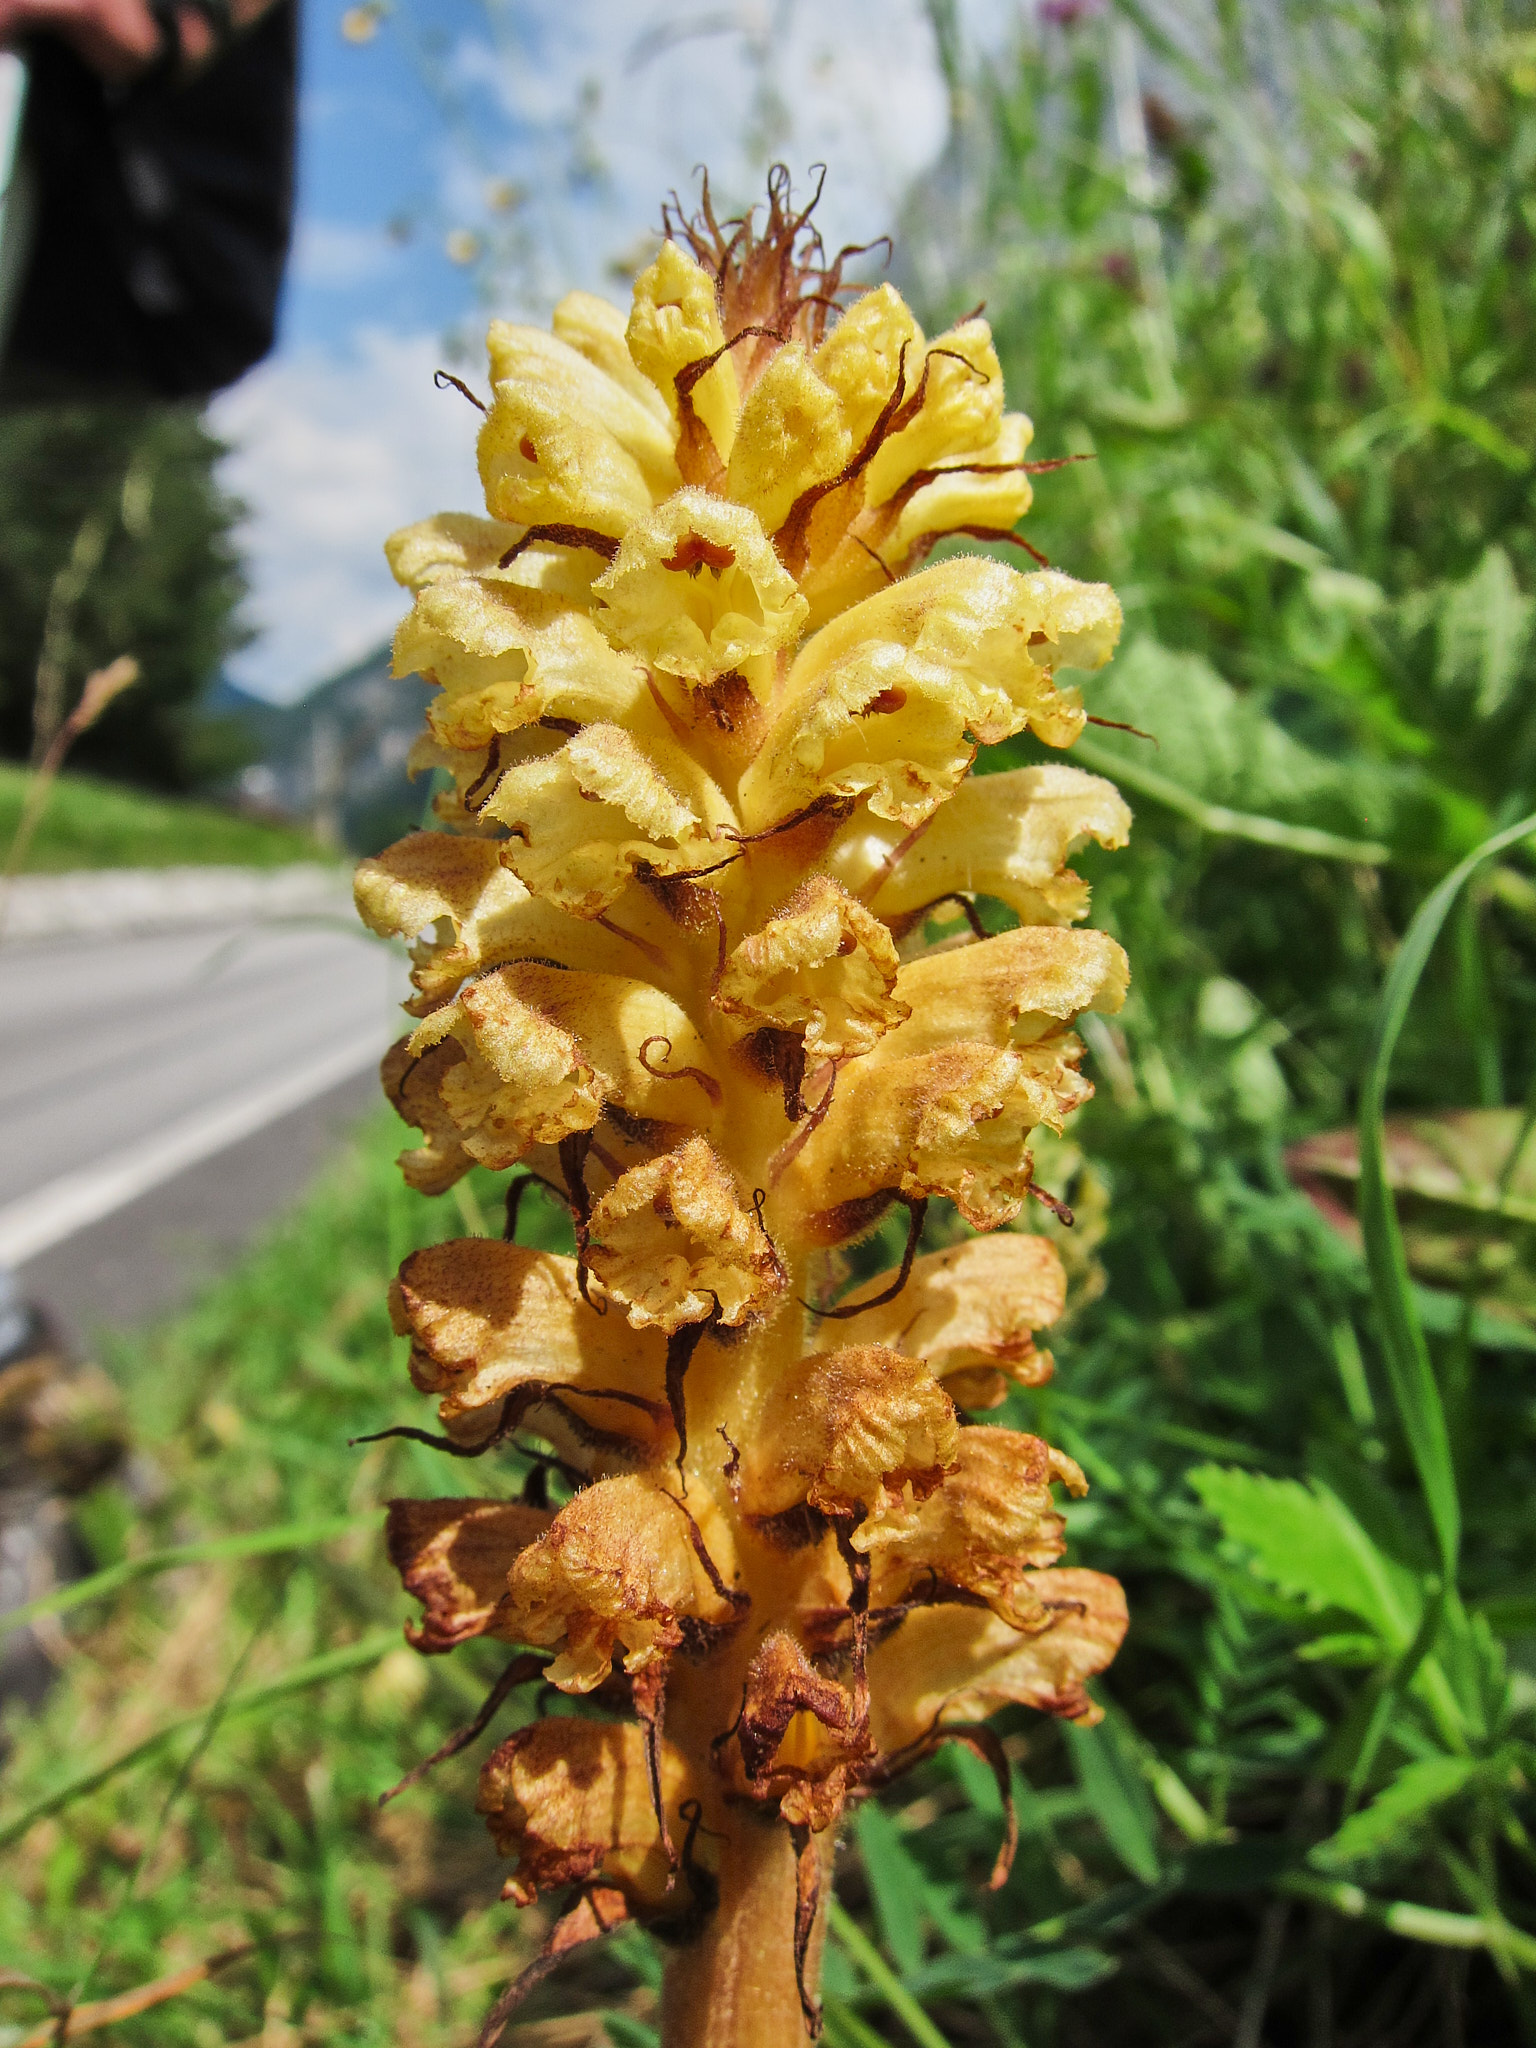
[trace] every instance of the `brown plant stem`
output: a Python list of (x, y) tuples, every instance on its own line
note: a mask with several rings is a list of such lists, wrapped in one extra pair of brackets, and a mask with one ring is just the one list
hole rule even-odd
[[(719, 1904), (695, 1939), (675, 1948), (668, 1959), (662, 1997), (662, 2048), (800, 2048), (809, 2041), (802, 2014), (793, 1953), (796, 1894), (796, 1857), (789, 1831), (781, 1822), (733, 1811), (728, 1839), (721, 1846)], [(825, 1903), (831, 1892), (831, 1831), (817, 1841), (822, 1867), (821, 1895), (805, 1973), (810, 1990), (818, 1981), (825, 1934)]]

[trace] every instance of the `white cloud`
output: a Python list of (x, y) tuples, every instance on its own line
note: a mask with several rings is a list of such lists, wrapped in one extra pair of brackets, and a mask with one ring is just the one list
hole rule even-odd
[(320, 289), (350, 289), (379, 277), (388, 269), (392, 252), (381, 226), (362, 226), (343, 222), (301, 217), (297, 224), (290, 261), (290, 274), (294, 279)]
[(232, 677), (243, 686), (283, 702), (385, 639), (405, 607), (382, 557), (382, 540), (394, 528), (445, 507), (474, 505), (479, 492), (474, 463), (476, 416), (457, 392), (435, 390), (432, 376), (443, 355), (437, 338), (367, 331), (344, 357), (309, 351), (271, 360), (214, 402), (213, 429), (235, 446), (223, 469), (225, 483), (251, 507), (243, 542), (253, 592), (247, 613), (260, 638), (230, 664)]

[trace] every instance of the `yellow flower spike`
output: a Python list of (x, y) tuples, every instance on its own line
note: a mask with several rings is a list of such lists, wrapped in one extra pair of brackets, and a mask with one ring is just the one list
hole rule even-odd
[(680, 491), (628, 531), (613, 564), (592, 585), (602, 605), (598, 622), (613, 641), (640, 656), (649, 665), (694, 687), (710, 685), (733, 670), (745, 669), (757, 694), (766, 696), (773, 682), (771, 658), (800, 639), (808, 608), (752, 511), (692, 488)]
[[(1036, 1189), (1032, 1133), (1057, 1128), (1092, 1094), (1078, 1021), (1120, 1007), (1129, 969), (1068, 863), (1081, 845), (1124, 846), (1131, 816), (1113, 785), (1061, 761), (985, 773), (986, 750), (1022, 734), (1065, 751), (1085, 725), (1081, 686), (1111, 656), (1122, 621), (1108, 587), (963, 551), (919, 567), (944, 536), (1006, 537), (1031, 503), (1031, 421), (1007, 408), (992, 337), (979, 317), (930, 342), (891, 286), (854, 293), (775, 171), (766, 217), (676, 219), (624, 312), (582, 292), (560, 302), (549, 333), (497, 323), (480, 454), (489, 517), (444, 512), (395, 536), (390, 563), (415, 599), (396, 656), (435, 687), (412, 767), (446, 769), (437, 822), (361, 866), (356, 899), (371, 928), (411, 944), (415, 1030), (385, 1057), (385, 1090), (421, 1141), (401, 1159), (411, 1185), (440, 1193), (476, 1163), (506, 1173), (505, 1240), (464, 1238), (415, 1251), (400, 1269), (390, 1314), (442, 1433), (400, 1428), (525, 1486), (524, 1499), (396, 1501), (387, 1532), (424, 1654), (487, 1638), (512, 1647), (481, 1726), (534, 1674), (533, 1721), (490, 1755), (479, 1798), (518, 1903), (569, 1888), (538, 1961), (498, 2001), (493, 2029), (556, 1960), (631, 1916), (657, 1921), (670, 1937), (660, 2023), (665, 2048), (804, 2048), (820, 2030), (815, 1978), (834, 1836), (850, 1806), (952, 1737), (1001, 1756), (979, 1720), (1008, 1705), (1085, 1722), (1127, 1622), (1119, 1586), (1062, 1558), (1067, 1529), (1052, 1487), (1081, 1488), (1077, 1466), (1034, 1436), (960, 1420), (1052, 1375), (1036, 1337), (1063, 1314), (1066, 1272), (1049, 1240), (1012, 1230)], [(904, 1206), (901, 1263), (849, 1289), (836, 1256)], [(569, 1211), (573, 1257), (517, 1243), (527, 1189)], [(581, 1715), (547, 1710), (550, 1689), (584, 1696)]]

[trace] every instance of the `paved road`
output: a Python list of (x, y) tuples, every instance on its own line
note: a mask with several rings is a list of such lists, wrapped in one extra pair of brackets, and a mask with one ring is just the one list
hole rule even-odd
[(17, 1267), (24, 1286), (77, 1336), (97, 1322), (131, 1319), (167, 1305), (301, 1185), (341, 1126), (377, 1095), (369, 1072), (398, 1027), (403, 963), (340, 920), (240, 921), (121, 936), (81, 934), (0, 944), (0, 1263)]

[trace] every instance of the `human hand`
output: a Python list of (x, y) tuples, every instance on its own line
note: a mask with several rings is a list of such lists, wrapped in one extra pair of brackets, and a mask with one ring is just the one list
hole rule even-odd
[[(160, 28), (145, 0), (0, 0), (0, 49), (9, 48), (26, 35), (46, 31), (70, 43), (82, 60), (103, 78), (124, 83), (149, 68), (160, 51)], [(214, 37), (206, 18), (189, 7), (177, 12), (181, 58), (188, 67), (195, 67), (213, 51)]]

